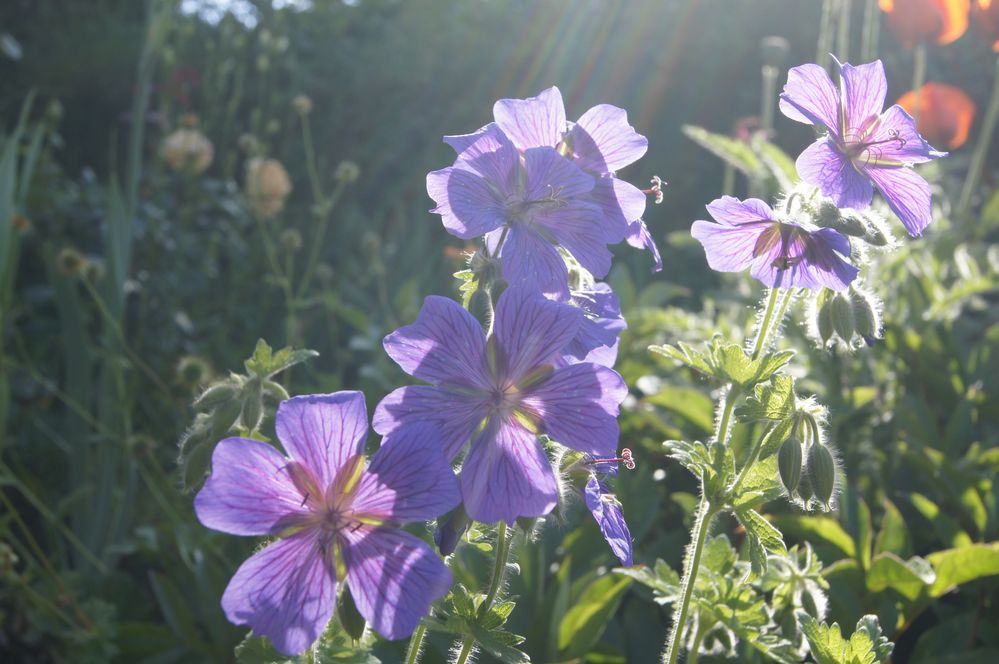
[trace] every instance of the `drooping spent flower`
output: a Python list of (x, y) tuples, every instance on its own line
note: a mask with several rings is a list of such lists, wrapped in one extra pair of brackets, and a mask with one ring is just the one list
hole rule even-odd
[(859, 270), (844, 259), (850, 255), (849, 239), (834, 229), (817, 227), (805, 222), (779, 220), (771, 207), (759, 199), (740, 200), (730, 196), (724, 196), (707, 205), (708, 211), (717, 223), (699, 220), (692, 225), (691, 234), (703, 245), (710, 267), (716, 271), (735, 272), (750, 268), (751, 275), (770, 287), (844, 290), (854, 280)]
[(468, 517), (486, 523), (545, 515), (557, 504), (558, 491), (551, 464), (538, 438), (543, 433), (564, 446), (596, 456), (611, 456), (620, 433), (616, 417), (627, 390), (620, 376), (607, 367), (587, 362), (558, 367), (561, 354), (578, 332), (582, 312), (575, 307), (555, 302), (530, 289), (512, 286), (502, 293), (495, 308), (492, 334), (488, 339), (476, 319), (451, 299), (428, 296), (416, 321), (389, 334), (383, 342), (387, 353), (409, 374), (431, 384), (402, 387), (389, 394), (377, 407), (372, 424), (379, 433), (387, 434), (419, 421), (434, 424), (447, 458), (454, 459), (472, 440), (461, 470), (461, 488)]
[(633, 566), (633, 544), (629, 528), (624, 518), (621, 504), (606, 483), (606, 476), (617, 476), (617, 462), (623, 462), (629, 470), (635, 467), (629, 448), (623, 448), (620, 459), (603, 460), (590, 458), (588, 462), (589, 474), (583, 493), (585, 503), (600, 528), (601, 532), (611, 549), (624, 566)]
[(954, 86), (929, 81), (918, 90), (912, 90), (904, 94), (897, 103), (916, 119), (917, 129), (921, 135), (936, 144), (944, 145), (949, 149), (957, 149), (966, 142), (977, 110), (975, 104), (963, 90)]
[(223, 594), (222, 607), (231, 623), (250, 626), (256, 634), (267, 636), (279, 651), (290, 656), (305, 650), (321, 635), (335, 608), (337, 583), (346, 581), (359, 612), (375, 630), (390, 640), (409, 636), (432, 602), (445, 594), (452, 581), (450, 572), (429, 546), (420, 539), (395, 527), (400, 523), (432, 519), (454, 507), (460, 500), (457, 482), (428, 427), (414, 426), (387, 436), (365, 469), (363, 450), (368, 424), (363, 394), (357, 391), (298, 397), (282, 402), (276, 416), (276, 432), (290, 459), (269, 445), (253, 439), (229, 438), (219, 442), (213, 454), (212, 473), (195, 499), (196, 515), (206, 527), (237, 535), (273, 536), (278, 538), (242, 563)]
[(931, 221), (931, 187), (911, 166), (946, 155), (936, 150), (919, 135), (912, 117), (900, 106), (894, 105), (882, 112), (887, 86), (883, 65), (879, 60), (856, 67), (844, 62), (840, 64), (841, 89), (837, 90), (826, 71), (818, 65), (808, 64), (791, 69), (780, 100), (781, 111), (792, 120), (825, 127), (828, 131), (800, 155), (796, 163), (798, 174), (804, 181), (817, 187), (839, 207), (865, 209), (870, 203), (876, 186), (911, 235), (918, 236)]

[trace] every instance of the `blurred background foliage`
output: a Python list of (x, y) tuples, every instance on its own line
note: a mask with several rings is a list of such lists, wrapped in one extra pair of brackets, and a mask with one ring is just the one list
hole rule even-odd
[[(201, 468), (177, 468), (177, 444), (192, 416), (190, 401), (210, 379), (240, 370), (258, 340), (318, 350), (319, 357), (278, 375), (290, 393), (363, 388), (370, 406), (405, 379), (380, 349), (383, 334), (413, 319), (427, 293), (454, 295), (464, 248), (429, 214), (423, 176), (452, 159), (441, 135), (470, 132), (490, 120), (492, 101), (560, 86), (571, 117), (602, 101), (622, 106), (651, 144), (646, 158), (620, 175), (640, 185), (656, 173), (669, 182), (664, 203), (645, 218), (665, 255), (666, 271), (653, 277), (647, 256), (621, 251), (610, 279), (629, 322), (617, 366), (633, 391), (622, 417), (622, 439), (640, 463), (616, 482), (641, 564), (679, 566), (696, 499), (694, 478), (665, 458), (662, 440), (709, 437), (715, 385), (646, 351), (649, 345), (742, 336), (745, 313), (760, 293), (745, 279), (712, 274), (686, 230), (719, 192), (773, 194), (780, 167), (812, 139), (808, 128), (777, 118), (775, 133), (760, 137), (762, 38), (783, 36), (789, 50), (776, 64), (778, 88), (789, 66), (815, 60), (823, 21), (848, 19), (836, 52), (856, 62), (866, 48), (886, 62), (891, 102), (908, 91), (925, 55), (923, 79), (959, 87), (978, 110), (967, 142), (925, 172), (936, 184), (939, 215), (927, 235), (888, 257), (872, 256), (870, 287), (885, 300), (883, 339), (858, 350), (819, 348), (807, 334), (807, 309), (799, 306), (784, 341), (808, 359), (799, 381), (831, 408), (830, 433), (847, 471), (839, 511), (808, 517), (785, 504), (771, 504), (768, 515), (795, 542), (811, 541), (829, 587), (829, 619), (847, 627), (873, 612), (896, 644), (895, 662), (984, 662), (999, 657), (999, 526), (995, 478), (999, 465), (999, 208), (995, 136), (966, 210), (954, 211), (993, 85), (991, 44), (974, 30), (948, 45), (906, 48), (875, 5), (863, 0), (559, 0), (147, 1), (7, 0), (0, 9), (0, 570), (0, 651), (9, 662), (229, 661), (244, 632), (226, 623), (217, 603), (226, 581), (254, 544), (211, 532), (197, 524), (184, 486), (198, 481)], [(615, 561), (579, 503), (550, 518), (536, 546), (524, 548), (509, 590), (520, 599), (509, 624), (534, 661), (645, 662), (660, 650), (670, 615), (653, 590), (606, 571)], [(469, 587), (480, 587), (489, 560), (470, 545), (459, 550), (458, 575)], [(450, 642), (436, 634), (424, 661), (442, 661)], [(402, 646), (382, 643), (374, 652), (386, 662), (398, 661)], [(737, 549), (743, 540), (736, 523), (720, 527)], [(740, 425), (734, 443), (743, 446), (759, 431)], [(743, 649), (728, 655), (749, 661), (760, 656)]]

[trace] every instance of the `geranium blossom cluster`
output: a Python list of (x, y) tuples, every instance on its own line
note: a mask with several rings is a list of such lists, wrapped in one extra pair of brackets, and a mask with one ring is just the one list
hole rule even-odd
[[(840, 88), (836, 87), (824, 68), (812, 63), (792, 68), (780, 99), (780, 109), (789, 119), (813, 125), (825, 132), (796, 159), (796, 170), (804, 183), (811, 185), (840, 209), (866, 210), (871, 204), (875, 187), (912, 236), (920, 235), (932, 219), (931, 187), (912, 167), (945, 155), (928, 144), (918, 133), (913, 118), (898, 104), (883, 110), (888, 85), (881, 60), (858, 66), (837, 62), (840, 72)], [(711, 268), (721, 271), (739, 271), (749, 268), (752, 275), (769, 287), (845, 290), (859, 273), (850, 262), (850, 240), (836, 228), (819, 228), (814, 220), (791, 214), (791, 209), (779, 214), (763, 201), (752, 199), (742, 201), (724, 196), (707, 206), (716, 223), (696, 221), (691, 232), (703, 245)]]
[[(229, 437), (215, 448), (212, 473), (194, 504), (202, 524), (229, 533), (277, 538), (240, 566), (221, 599), (227, 618), (268, 637), (282, 653), (295, 654), (309, 647), (324, 630), (345, 583), (361, 616), (379, 633), (390, 640), (410, 635), (431, 604), (445, 594), (453, 579), (441, 559), (424, 541), (397, 528), (403, 523), (436, 519), (461, 505), (470, 519), (489, 524), (545, 515), (554, 509), (572, 480), (616, 556), (626, 565), (632, 564), (631, 538), (619, 504), (606, 483), (620, 461), (633, 468), (630, 451), (617, 456), (619, 407), (628, 390), (612, 367), (624, 322), (617, 299), (608, 285), (595, 281), (610, 271), (612, 255), (607, 246), (624, 240), (651, 251), (658, 270), (661, 258), (642, 219), (647, 194), (662, 198), (658, 177), (647, 191), (616, 178), (615, 172), (642, 157), (648, 142), (629, 125), (624, 110), (608, 105), (595, 106), (574, 123), (567, 121), (558, 88), (550, 88), (533, 99), (497, 101), (494, 122), (471, 134), (444, 138), (458, 153), (453, 166), (428, 175), (428, 190), (448, 231), (464, 239), (480, 237), (483, 260), (499, 268), (477, 285), (490, 299), (491, 319), (482, 322), (452, 299), (428, 296), (416, 320), (385, 337), (385, 351), (405, 372), (425, 383), (396, 388), (376, 407), (372, 427), (383, 436), (380, 449), (366, 465), (362, 450), (369, 424), (362, 394), (353, 392), (298, 397), (282, 403), (276, 415), (276, 431), (287, 457), (265, 442)], [(558, 467), (562, 449), (577, 456), (570, 469)]]

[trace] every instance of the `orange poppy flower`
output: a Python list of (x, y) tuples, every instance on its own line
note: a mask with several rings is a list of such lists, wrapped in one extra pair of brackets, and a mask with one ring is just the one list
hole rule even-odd
[(972, 7), (972, 14), (973, 24), (976, 32), (982, 35), (987, 39), (993, 42), (992, 48), (994, 52), (999, 52), (999, 0), (976, 0)]
[(976, 106), (961, 88), (929, 81), (922, 87), (918, 95), (913, 91), (909, 91), (896, 102), (917, 119), (917, 128), (920, 134), (936, 147), (945, 147), (955, 149), (965, 143), (976, 112)]
[(970, 0), (879, 0), (879, 6), (886, 15), (888, 25), (905, 47), (914, 47), (917, 43), (933, 41), (939, 44), (948, 44), (958, 39), (967, 29)]

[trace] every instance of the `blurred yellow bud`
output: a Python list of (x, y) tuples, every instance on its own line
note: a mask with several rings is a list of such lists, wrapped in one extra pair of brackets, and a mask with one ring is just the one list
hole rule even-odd
[(292, 102), (292, 106), (297, 113), (302, 116), (305, 116), (311, 113), (313, 106), (312, 100), (308, 96), (301, 94), (295, 97)]
[(339, 181), (349, 184), (357, 180), (360, 174), (360, 168), (355, 162), (348, 160), (344, 160), (339, 163), (334, 173), (334, 178)]
[(214, 149), (211, 141), (195, 128), (183, 128), (176, 130), (165, 138), (161, 147), (161, 155), (170, 168), (175, 171), (189, 171), (197, 174), (205, 171), (212, 162), (214, 154)]
[(287, 172), (283, 165), (277, 160), (257, 157), (247, 161), (247, 168), (245, 186), (245, 194), (251, 206), (257, 214), (264, 218), (271, 218), (283, 209), (285, 199), (292, 190), (292, 185)]

